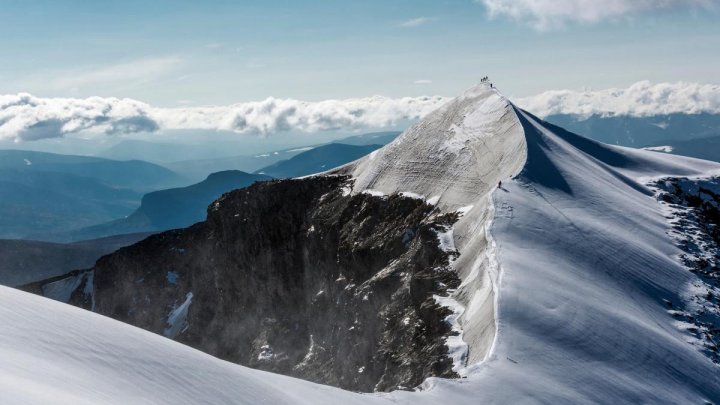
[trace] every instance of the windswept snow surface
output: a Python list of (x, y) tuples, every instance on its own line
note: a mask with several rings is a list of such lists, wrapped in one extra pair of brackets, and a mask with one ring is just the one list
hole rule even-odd
[(521, 128), (513, 110), (505, 98), (486, 86), (482, 85), (473, 88), (429, 115), (371, 157), (366, 157), (357, 162), (351, 170), (356, 180), (355, 191), (374, 190), (387, 194), (404, 192), (422, 196), (439, 196), (437, 203), (439, 207), (450, 211), (466, 205), (492, 189), (499, 180), (517, 173), (524, 161), (525, 143)]
[(164, 338), (79, 309), (6, 288), (0, 288), (0, 403), (137, 404), (195, 403), (204, 404), (385, 404), (646, 403), (691, 404), (720, 403), (720, 368), (694, 346), (689, 333), (678, 328), (664, 301), (681, 302), (698, 278), (682, 264), (662, 208), (646, 184), (661, 177), (702, 177), (720, 173), (719, 164), (660, 153), (603, 145), (553, 127), (518, 109), (493, 90), (481, 85), (442, 107), (377, 153), (342, 168), (356, 178), (353, 193), (369, 191), (381, 195), (404, 192), (437, 197), (437, 210), (464, 214), (452, 229), (453, 245), (461, 254), (452, 262), (463, 283), (445, 302), (456, 307), (453, 327), (461, 327), (463, 342), (449, 342), (467, 365), (462, 371), (468, 378), (445, 380), (429, 378), (418, 392), (397, 391), (385, 394), (358, 394), (229, 364)]
[[(492, 359), (477, 375), (478, 391), (495, 390), (491, 403), (514, 403), (528, 398), (557, 403), (717, 403), (720, 399), (720, 368), (687, 342), (691, 336), (678, 330), (663, 301), (680, 302), (683, 290), (697, 278), (677, 260), (680, 252), (668, 234), (670, 226), (652, 192), (643, 185), (652, 177), (705, 175), (720, 169), (714, 163), (600, 144), (551, 126), (522, 111), (518, 112), (528, 143), (528, 158), (522, 173), (494, 194), (496, 213), (493, 233), (498, 245), (498, 258), (504, 272), (498, 302), (498, 336)], [(499, 392), (496, 387), (509, 385), (515, 388)]]

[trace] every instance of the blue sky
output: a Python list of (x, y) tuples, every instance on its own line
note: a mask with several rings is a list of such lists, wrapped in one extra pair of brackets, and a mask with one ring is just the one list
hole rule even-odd
[[(129, 97), (164, 107), (222, 104), (275, 97), (314, 100), (382, 95), (396, 97), (430, 94), (455, 95), (487, 74), (510, 96), (527, 96), (551, 89), (623, 87), (643, 79), (658, 82), (690, 81), (702, 83), (717, 82), (717, 68), (720, 64), (720, 31), (716, 1), (676, 1), (677, 7), (651, 6), (636, 11), (629, 1), (612, 0), (617, 12), (574, 16), (571, 11), (542, 27), (537, 14), (513, 14), (507, 11), (489, 15), (487, 2), (470, 0), (300, 1), (200, 1), (0, 0), (0, 51), (3, 56), (0, 68), (0, 94), (27, 92), (43, 97)], [(668, 2), (648, 0), (643, 3), (664, 4)]]

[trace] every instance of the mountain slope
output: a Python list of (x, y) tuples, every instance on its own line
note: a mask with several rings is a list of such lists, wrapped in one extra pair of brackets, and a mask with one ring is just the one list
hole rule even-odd
[[(287, 160), (301, 153), (326, 144), (321, 145), (310, 145), (260, 153), (219, 158), (175, 161), (171, 163), (162, 163), (167, 167), (193, 181), (200, 181), (210, 174), (221, 171), (234, 170), (249, 172), (263, 171), (263, 168), (273, 165), (281, 161)], [(376, 145), (384, 145), (390, 142), (400, 134), (395, 131), (354, 135), (331, 142), (349, 145), (361, 146)], [(316, 158), (316, 165), (309, 170), (315, 170), (319, 168), (323, 171), (321, 166), (332, 167), (337, 166), (337, 159), (334, 166), (329, 166), (326, 161)], [(354, 160), (357, 156), (352, 155), (341, 160), (341, 164)], [(325, 160), (332, 159), (329, 155)]]
[[(198, 153), (198, 146), (194, 145), (165, 142), (153, 142), (142, 140), (131, 140), (125, 139), (110, 147), (98, 153), (99, 157), (116, 160), (125, 160), (138, 159), (146, 161), (165, 163), (193, 156)], [(204, 150), (199, 153), (209, 153)]]
[(0, 238), (25, 238), (41, 240), (52, 240), (52, 234), (106, 222), (132, 213), (138, 206), (144, 191), (176, 185), (183, 181), (181, 177), (165, 168), (142, 161), (118, 161), (89, 157), (16, 150), (0, 150), (0, 210), (5, 214), (0, 217)]
[(66, 155), (20, 150), (0, 150), (0, 169), (9, 169), (34, 172), (46, 172), (61, 173), (92, 178), (114, 188), (127, 188), (142, 192), (179, 185), (183, 183), (184, 179), (173, 172), (161, 166), (139, 160), (118, 161), (93, 157)]
[(662, 152), (708, 160), (720, 162), (720, 136), (713, 136), (711, 137), (698, 138), (687, 140), (666, 140), (658, 142), (653, 146), (646, 147), (644, 149), (653, 151)]
[(333, 142), (348, 145), (385, 145), (391, 142), (399, 136), (402, 133), (398, 131), (388, 131), (384, 132), (376, 132), (346, 137), (337, 140)]
[[(348, 266), (341, 274), (379, 271), (363, 284), (331, 291), (359, 297), (356, 308), (363, 308), (362, 288), (405, 278), (428, 281), (410, 306), (402, 305), (403, 310), (444, 314), (444, 323), (432, 316), (420, 324), (423, 330), (451, 327), (452, 333), (442, 333), (453, 372), (466, 379), (427, 379), (419, 392), (394, 391), (386, 394), (362, 395), (333, 390), (317, 391), (311, 382), (271, 389), (261, 382), (237, 382), (248, 390), (268, 389), (269, 401), (301, 403), (494, 403), (716, 403), (720, 401), (720, 375), (709, 345), (719, 325), (715, 266), (690, 267), (691, 259), (713, 251), (709, 240), (693, 244), (681, 242), (697, 236), (695, 228), (684, 226), (677, 216), (689, 212), (668, 196), (669, 203), (658, 201), (657, 181), (661, 179), (668, 190), (678, 183), (692, 192), (692, 201), (720, 201), (720, 165), (700, 160), (601, 144), (550, 125), (519, 109), (490, 87), (478, 86), (432, 113), (387, 146), (331, 173), (305, 179), (280, 181), (227, 195), (211, 207), (212, 220), (183, 231), (169, 232), (105, 258), (94, 270), (88, 272), (73, 297), (86, 305), (98, 304), (106, 314), (156, 330), (165, 327), (182, 341), (221, 308), (234, 308), (233, 320), (274, 314), (259, 306), (243, 312), (236, 304), (214, 308), (210, 303), (251, 287), (250, 292), (228, 302), (269, 302), (302, 291), (302, 298), (284, 306), (305, 312), (320, 300), (323, 315), (344, 308), (346, 301), (321, 301), (326, 289), (308, 297), (302, 286), (318, 286), (316, 277), (339, 264)], [(380, 319), (348, 316), (366, 329), (393, 325), (387, 336), (403, 335), (417, 326), (412, 317)], [(329, 358), (323, 340), (316, 344), (306, 328), (296, 334), (285, 332), (304, 343), (308, 358), (339, 363), (347, 359), (341, 350)], [(240, 330), (258, 331), (256, 360), (277, 354), (267, 342), (276, 325), (290, 325), (273, 317), (260, 328), (230, 328), (229, 332)], [(423, 210), (433, 207), (424, 225), (435, 232), (405, 237), (405, 223), (417, 210), (384, 208), (395, 205)], [(405, 364), (403, 355), (418, 356), (407, 342), (383, 347), (382, 354)], [(394, 254), (381, 257), (392, 264), (378, 269), (368, 260), (389, 249)], [(336, 326), (337, 312), (330, 316), (310, 315), (310, 321)], [(159, 305), (138, 306), (127, 296), (160, 301)], [(198, 251), (170, 249), (176, 243), (198, 243)], [(233, 273), (233, 283), (202, 282), (205, 277), (227, 281), (224, 271)], [(27, 353), (37, 349), (14, 342), (11, 351)], [(457, 281), (437, 283), (437, 274), (456, 275)], [(108, 357), (108, 347), (93, 349), (92, 356)], [(438, 265), (438, 247), (446, 254), (446, 266)], [(274, 274), (273, 269), (300, 269), (306, 271)], [(213, 245), (222, 255), (203, 255)], [(706, 208), (708, 218), (718, 215), (711, 204)], [(217, 344), (226, 343), (229, 335), (217, 334)], [(202, 300), (193, 294), (195, 287), (204, 288)], [(248, 403), (247, 398), (232, 397), (227, 402)], [(167, 276), (178, 267), (186, 277)], [(270, 227), (266, 221), (268, 211), (276, 214)], [(339, 240), (341, 249), (322, 250)], [(149, 267), (138, 258), (155, 257)], [(312, 370), (325, 370), (325, 363), (319, 361)], [(334, 233), (342, 227), (353, 238)], [(702, 311), (705, 324), (693, 323)], [(143, 270), (154, 280), (146, 286)], [(266, 375), (248, 371), (243, 378)], [(411, 243), (405, 247), (397, 244), (397, 238)], [(153, 381), (168, 383), (160, 373)], [(0, 320), (13, 316), (6, 308)], [(334, 279), (343, 286), (347, 276)], [(14, 364), (1, 360), (8, 371)], [(384, 209), (365, 210), (366, 205)]]
[(66, 274), (74, 270), (91, 267), (98, 258), (115, 251), (122, 247), (130, 245), (144, 238), (148, 234), (133, 234), (131, 235), (122, 235), (68, 244), (63, 244), (26, 240), (0, 240), (0, 284), (8, 286), (18, 286), (43, 280)]
[[(694, 298), (687, 296), (687, 289), (703, 282), (677, 259), (682, 252), (668, 234), (670, 225), (647, 183), (650, 179), (671, 176), (707, 176), (720, 170), (719, 164), (600, 144), (545, 123), (515, 108), (494, 93), (479, 87), (445, 107), (383, 149), (346, 170), (357, 178), (356, 187), (388, 193), (411, 192), (439, 199), (438, 205), (448, 210), (473, 205), (454, 227), (454, 240), (461, 254), (455, 266), (463, 283), (453, 296), (462, 306), (463, 339), (468, 345), (473, 387), (485, 403), (515, 403), (533, 399), (542, 402), (659, 402), (684, 403), (717, 401), (720, 396), (718, 366), (687, 341), (694, 337), (678, 325), (664, 300), (691, 307)], [(474, 158), (487, 142), (506, 144), (491, 149), (498, 157)], [(489, 206), (485, 192), (502, 179), (503, 187), (494, 191)], [(487, 163), (506, 159), (496, 166), (504, 173), (489, 172)], [(466, 101), (474, 105), (470, 113), (462, 109)], [(505, 173), (516, 173), (520, 172), (510, 181)], [(471, 365), (486, 359), (479, 368)], [(497, 389), (511, 385), (513, 390)]]
[(337, 143), (332, 143), (326, 145), (315, 147), (307, 151), (301, 153), (289, 159), (272, 164), (257, 171), (258, 173), (278, 178), (287, 178), (304, 176), (329, 170), (353, 161), (380, 148), (382, 145), (348, 145)]
[(576, 133), (601, 142), (622, 146), (641, 147), (656, 145), (663, 141), (682, 141), (716, 135), (717, 129), (720, 125), (720, 114), (711, 114), (707, 113), (689, 114), (676, 113), (674, 114), (660, 114), (648, 117), (636, 117), (624, 115), (612, 116), (605, 116), (597, 114), (586, 117), (568, 114), (551, 115), (544, 119), (549, 122)]
[(89, 226), (130, 214), (138, 205), (141, 194), (132, 190), (114, 188), (92, 178), (66, 173), (4, 169), (0, 169), (0, 210), (4, 213), (0, 218), (0, 238), (18, 238), (35, 236), (39, 239), (45, 239), (47, 234), (70, 229), (81, 226)]
[(271, 180), (267, 176), (252, 174), (239, 171), (225, 171), (211, 174), (204, 181), (186, 187), (156, 191), (145, 195), (139, 208), (129, 219), (133, 219), (138, 216), (145, 217), (155, 229), (166, 229), (183, 227), (202, 220), (205, 218), (208, 205), (224, 193), (236, 189), (245, 187), (255, 182)]
[(166, 164), (166, 166), (176, 172), (181, 174), (189, 179), (200, 182), (210, 174), (223, 171), (236, 170), (251, 173), (267, 166), (292, 157), (312, 147), (306, 148), (296, 148), (271, 152), (249, 155), (243, 155), (221, 158), (178, 161)]
[(267, 176), (236, 171), (225, 171), (211, 174), (204, 181), (185, 187), (154, 191), (143, 196), (140, 207), (126, 218), (73, 231), (57, 236), (61, 239), (80, 240), (91, 239), (122, 234), (155, 232), (184, 227), (203, 220), (206, 215), (207, 206), (224, 193), (236, 189), (245, 187), (257, 181), (270, 180)]
[(500, 320), (494, 358), (479, 375), (479, 390), (520, 380), (534, 382), (493, 398), (496, 403), (514, 402), (531, 396), (549, 401), (590, 402), (700, 403), (717, 401), (720, 396), (718, 366), (687, 342), (692, 338), (669, 312), (667, 301), (677, 306), (688, 305), (687, 288), (700, 280), (677, 259), (681, 252), (668, 235), (669, 225), (660, 206), (645, 183), (651, 178), (669, 175), (694, 176), (718, 170), (718, 165), (684, 158), (668, 158), (645, 152), (602, 145), (546, 124), (523, 112), (518, 112), (528, 143), (528, 160), (522, 173), (493, 196), (496, 210), (493, 233), (498, 248), (498, 260), (503, 269), (496, 317)]

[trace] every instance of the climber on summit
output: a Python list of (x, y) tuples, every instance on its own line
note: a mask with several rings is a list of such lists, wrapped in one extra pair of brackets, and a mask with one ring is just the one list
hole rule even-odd
[(498, 188), (502, 189), (502, 181), (499, 181), (498, 186)]

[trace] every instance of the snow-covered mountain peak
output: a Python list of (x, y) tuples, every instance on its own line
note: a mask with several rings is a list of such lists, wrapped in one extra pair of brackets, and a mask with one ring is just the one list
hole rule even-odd
[(409, 192), (437, 201), (440, 207), (453, 210), (473, 203), (477, 196), (485, 194), (499, 181), (515, 174), (523, 165), (525, 158), (525, 142), (521, 126), (510, 101), (488, 85), (481, 84), (470, 89), (431, 114), (409, 129), (392, 143), (355, 164), (351, 174), (356, 178), (355, 191), (372, 190), (384, 193)]
[(489, 82), (483, 82), (476, 85), (465, 90), (460, 97), (471, 98), (480, 96), (488, 94), (488, 92), (494, 92), (504, 98), (495, 88), (491, 87)]
[[(407, 192), (425, 196), (430, 203), (438, 200), (439, 211), (461, 211), (464, 215), (453, 227), (453, 242), (461, 254), (453, 266), (463, 282), (447, 301), (460, 325), (467, 374), (476, 379), (478, 391), (495, 391), (484, 399), (500, 403), (518, 402), (521, 398), (541, 398), (542, 386), (522, 388), (523, 392), (499, 393), (491, 387), (511, 385), (518, 378), (524, 381), (545, 380), (556, 388), (545, 399), (558, 395), (573, 402), (615, 402), (656, 402), (718, 397), (718, 390), (707, 388), (718, 384), (717, 366), (686, 342), (691, 339), (676, 328), (663, 302), (677, 303), (685, 290), (698, 281), (677, 258), (680, 253), (668, 233), (669, 226), (648, 182), (666, 176), (705, 177), (718, 174), (720, 167), (715, 163), (598, 143), (549, 124), (516, 107), (494, 89), (482, 85), (470, 89), (406, 131), (395, 142), (351, 166), (356, 192), (372, 190), (384, 193)], [(582, 358), (601, 364), (602, 368), (585, 367)], [(565, 379), (588, 381), (579, 389)], [(578, 327), (562, 324), (569, 319)]]

